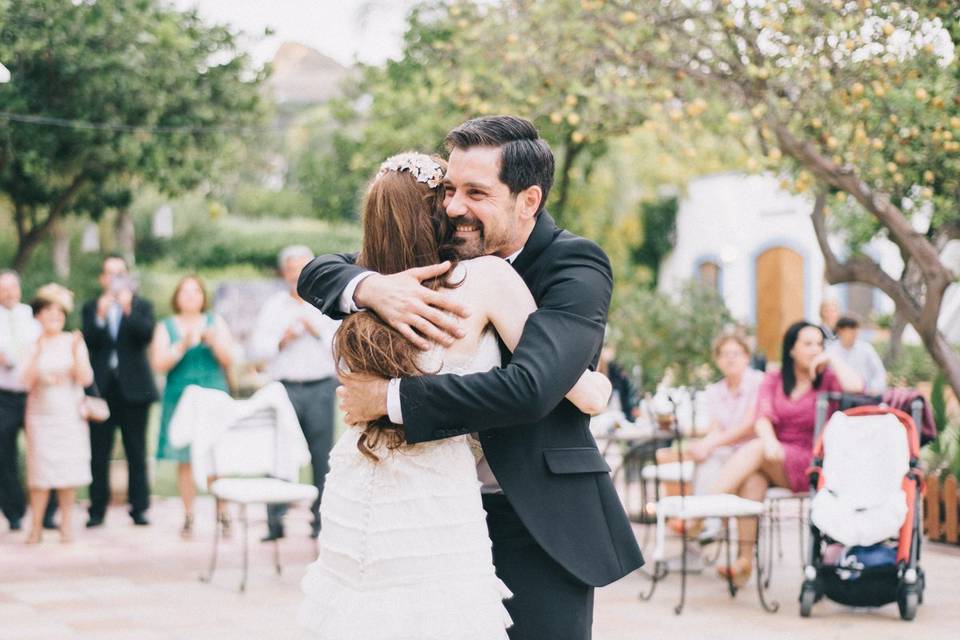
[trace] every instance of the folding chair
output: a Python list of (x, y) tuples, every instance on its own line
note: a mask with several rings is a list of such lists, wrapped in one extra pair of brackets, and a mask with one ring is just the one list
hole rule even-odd
[[(283, 479), (291, 476), (291, 469), (281, 469), (279, 450), (277, 411), (272, 407), (264, 407), (230, 424), (211, 445), (209, 467), (216, 480), (209, 487), (210, 493), (219, 501), (238, 504), (239, 520), (242, 526), (242, 573), (239, 591), (244, 593), (247, 581), (249, 561), (249, 533), (248, 506), (256, 504), (271, 505), (314, 501), (318, 494), (316, 487)], [(204, 582), (211, 582), (216, 567), (221, 534), (219, 526), (215, 526), (214, 543), (209, 569), (200, 579)], [(280, 576), (279, 540), (274, 540), (274, 561), (276, 572)]]

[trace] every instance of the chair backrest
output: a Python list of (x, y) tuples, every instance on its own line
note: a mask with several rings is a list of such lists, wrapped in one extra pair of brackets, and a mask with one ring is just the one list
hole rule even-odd
[(263, 407), (229, 425), (212, 445), (212, 473), (218, 477), (233, 476), (275, 476), (278, 472), (278, 433), (277, 412), (274, 407)]

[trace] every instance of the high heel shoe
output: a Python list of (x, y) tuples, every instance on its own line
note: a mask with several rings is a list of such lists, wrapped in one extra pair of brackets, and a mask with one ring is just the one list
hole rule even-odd
[(222, 511), (218, 516), (217, 520), (221, 530), (221, 537), (224, 539), (230, 539), (232, 534), (232, 527), (231, 520), (228, 514)]
[(193, 530), (194, 516), (191, 514), (186, 514), (184, 518), (184, 522), (181, 529), (180, 533), (181, 539), (190, 539), (193, 534)]
[(735, 587), (742, 588), (748, 581), (752, 572), (752, 562), (747, 558), (738, 558), (730, 566), (717, 566), (717, 574), (722, 578), (731, 581)]

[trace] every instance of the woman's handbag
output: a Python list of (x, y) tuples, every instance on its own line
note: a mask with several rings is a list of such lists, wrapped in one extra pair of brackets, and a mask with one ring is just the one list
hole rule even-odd
[(101, 423), (107, 420), (110, 416), (110, 411), (107, 402), (100, 395), (95, 382), (84, 390), (85, 394), (82, 399), (80, 405), (81, 418), (89, 422)]

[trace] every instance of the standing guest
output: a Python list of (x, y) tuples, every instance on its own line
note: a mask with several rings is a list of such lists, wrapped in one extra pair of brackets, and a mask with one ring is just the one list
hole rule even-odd
[[(316, 539), (320, 530), (319, 508), (333, 439), (334, 401), (337, 383), (332, 351), (333, 336), (339, 324), (302, 299), (297, 291), (298, 278), (304, 266), (314, 258), (313, 252), (306, 246), (289, 246), (280, 251), (278, 261), (279, 269), (287, 287), (269, 298), (261, 309), (252, 337), (251, 352), (254, 360), (265, 363), (267, 376), (283, 384), (296, 413), (310, 450), (314, 484), (320, 493), (311, 508), (313, 515), (311, 535)], [(284, 536), (282, 520), (287, 506), (268, 506), (268, 534), (263, 541), (271, 541)]]
[(61, 542), (72, 541), (72, 514), (76, 488), (90, 483), (90, 444), (86, 419), (82, 412), (84, 388), (93, 382), (93, 373), (81, 332), (64, 332), (66, 316), (73, 309), (73, 294), (60, 285), (49, 284), (39, 289), (31, 305), (42, 331), (26, 361), (23, 372), (23, 382), (28, 391), (25, 422), (27, 441), (27, 465), (31, 512), (31, 529), (27, 543), (40, 543), (42, 534), (42, 515), (52, 489), (56, 489), (61, 512), (60, 521)]
[(30, 307), (21, 302), (20, 278), (15, 271), (0, 271), (0, 508), (7, 519), (11, 530), (18, 531), (26, 508), (25, 498), (19, 475), (18, 462), (18, 433), (23, 424), (27, 394), (22, 378), (24, 358), (32, 349), (40, 330)]
[[(196, 490), (192, 474), (189, 447), (177, 448), (170, 445), (168, 438), (169, 423), (184, 390), (189, 384), (224, 391), (229, 391), (226, 374), (233, 362), (233, 339), (225, 320), (207, 311), (208, 305), (206, 290), (202, 281), (197, 276), (186, 276), (175, 287), (171, 303), (174, 315), (165, 319), (156, 329), (150, 351), (151, 362), (156, 372), (167, 375), (163, 395), (157, 459), (177, 461), (177, 486), (183, 502), (185, 514), (180, 536), (188, 539), (192, 534), (194, 519), (193, 509)], [(218, 502), (218, 520), (225, 536), (229, 536), (230, 524), (225, 503)]]
[(821, 322), (820, 327), (825, 335), (825, 346), (836, 340), (836, 326), (840, 316), (840, 306), (838, 300), (833, 297), (826, 297), (821, 303), (819, 310)]
[(153, 337), (155, 322), (152, 303), (134, 294), (134, 285), (123, 257), (112, 255), (104, 259), (99, 281), (103, 292), (98, 298), (85, 303), (82, 310), (83, 334), (89, 349), (97, 387), (110, 408), (110, 416), (106, 421), (90, 425), (92, 484), (90, 490), (90, 508), (87, 528), (103, 525), (109, 498), (109, 462), (116, 430), (119, 426), (128, 466), (128, 497), (131, 517), (136, 525), (148, 525), (149, 489), (146, 459), (146, 435), (149, 407), (159, 397), (147, 357), (147, 348)]
[[(755, 430), (758, 437), (740, 447), (728, 460), (720, 472), (713, 493), (732, 493), (751, 500), (763, 501), (766, 490), (771, 485), (801, 492), (807, 487), (806, 470), (811, 462), (815, 424), (816, 397), (819, 392), (858, 392), (862, 390), (863, 382), (843, 361), (824, 350), (824, 332), (820, 326), (801, 320), (788, 327), (782, 342), (782, 365), (780, 371), (766, 374), (759, 390), (756, 412)], [(718, 568), (719, 573), (742, 586), (751, 574), (753, 549), (756, 541), (757, 523), (754, 518), (741, 518), (738, 522), (739, 549), (738, 558), (732, 566)]]
[(828, 351), (841, 359), (855, 371), (864, 380), (864, 393), (872, 395), (882, 395), (887, 388), (886, 371), (880, 358), (871, 344), (858, 338), (860, 324), (858, 320), (851, 316), (843, 316), (837, 322), (835, 329), (837, 340), (828, 346)]

